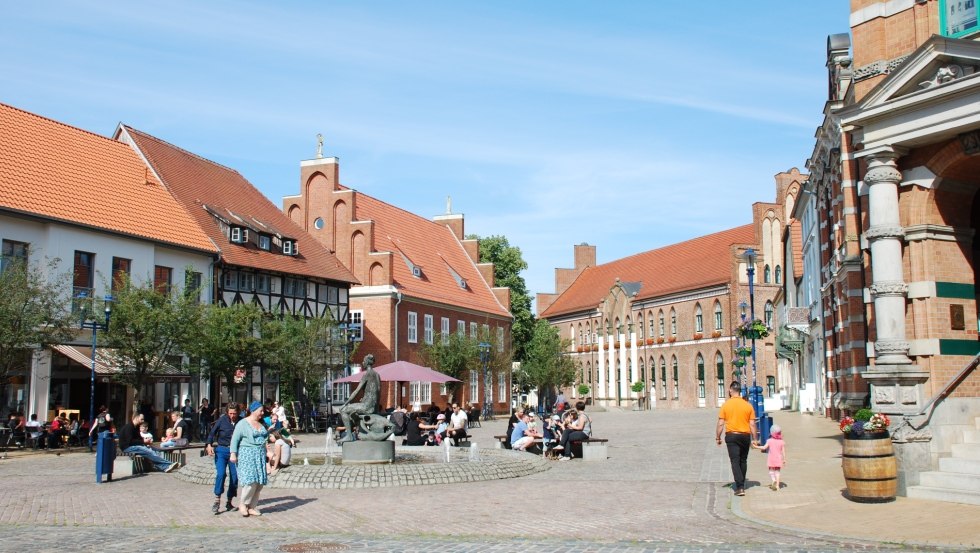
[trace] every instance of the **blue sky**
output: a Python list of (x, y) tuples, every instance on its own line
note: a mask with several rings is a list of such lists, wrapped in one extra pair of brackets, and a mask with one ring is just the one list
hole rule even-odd
[(275, 203), (298, 191), (299, 161), (315, 157), (317, 132), (325, 136), (324, 154), (340, 157), (341, 183), (428, 218), (445, 212), (446, 196), (452, 196), (454, 212), (465, 213), (467, 233), (507, 236), (531, 265), (524, 275), (532, 293), (554, 291), (553, 268), (572, 266), (572, 245), (584, 242), (597, 245), (599, 263), (750, 222), (752, 202), (774, 200), (774, 174), (806, 163), (827, 95), (825, 52), (827, 35), (848, 31), (849, 0), (732, 2), (598, 1), (531, 2), (502, 0), (491, 2), (32, 2), (6, 5), (0, 24), (0, 101), (107, 136), (119, 120), (239, 171)]

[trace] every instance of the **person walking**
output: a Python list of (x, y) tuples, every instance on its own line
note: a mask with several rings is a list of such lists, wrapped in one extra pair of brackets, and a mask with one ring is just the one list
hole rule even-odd
[(238, 473), (237, 464), (230, 461), (231, 450), (230, 445), (238, 418), (238, 408), (236, 404), (231, 402), (227, 404), (226, 413), (218, 418), (205, 439), (206, 443), (206, 453), (214, 458), (216, 473), (214, 488), (215, 499), (211, 510), (215, 515), (220, 514), (221, 497), (224, 490), (226, 475), (229, 481), (228, 485), (227, 500), (225, 506), (226, 510), (230, 511), (234, 509), (232, 501), (237, 496), (238, 482)]
[(735, 496), (744, 496), (745, 481), (747, 469), (747, 459), (750, 448), (757, 440), (756, 418), (752, 405), (741, 396), (741, 386), (736, 380), (729, 385), (729, 398), (720, 408), (718, 421), (716, 427), (716, 443), (721, 446), (723, 431), (734, 480), (733, 487)]
[(262, 488), (267, 483), (266, 460), (265, 456), (266, 450), (265, 444), (268, 438), (268, 432), (262, 423), (264, 408), (260, 401), (255, 401), (249, 406), (249, 415), (237, 423), (230, 444), (230, 461), (237, 464), (239, 482), (242, 487), (242, 495), (239, 505), (239, 511), (244, 517), (253, 516), (261, 516), (261, 512), (256, 508)]
[(753, 445), (752, 447), (768, 453), (767, 460), (767, 464), (771, 480), (770, 489), (774, 491), (779, 491), (781, 484), (781, 468), (786, 464), (785, 453), (785, 446), (780, 425), (773, 424), (770, 430), (771, 434), (765, 445)]

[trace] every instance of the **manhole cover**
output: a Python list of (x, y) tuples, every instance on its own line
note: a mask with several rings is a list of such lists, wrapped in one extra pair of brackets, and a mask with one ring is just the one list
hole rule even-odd
[(286, 544), (279, 547), (280, 551), (292, 553), (313, 553), (348, 550), (349, 546), (345, 544), (325, 542), (308, 542), (304, 543)]

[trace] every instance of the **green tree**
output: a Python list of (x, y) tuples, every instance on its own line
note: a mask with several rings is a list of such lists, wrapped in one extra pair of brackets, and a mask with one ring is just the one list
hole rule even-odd
[(521, 384), (528, 389), (536, 389), (540, 398), (547, 397), (554, 388), (570, 386), (574, 380), (577, 370), (575, 363), (565, 354), (572, 341), (560, 337), (558, 329), (552, 326), (545, 320), (538, 320), (533, 329), (533, 335), (527, 349), (527, 358), (522, 364)]
[(288, 314), (283, 316), (266, 319), (261, 326), (265, 352), (264, 363), (278, 374), (280, 383), (280, 399), (284, 402), (298, 399), (305, 403), (317, 403), (320, 399), (320, 385), (331, 371), (341, 369), (345, 365), (343, 336), (339, 334), (336, 321), (329, 317), (306, 318)]
[[(261, 338), (261, 329), (263, 314), (261, 308), (253, 304), (236, 304), (226, 307), (211, 305), (205, 306), (192, 339), (187, 342), (187, 352), (200, 360), (200, 366), (196, 369), (203, 378), (221, 378), (229, 388), (229, 392), (233, 391), (235, 373), (239, 368), (248, 371), (262, 359), (266, 351), (268, 343)], [(236, 401), (245, 398), (231, 398)]]
[[(119, 359), (119, 371), (115, 377), (118, 381), (132, 386), (134, 393), (134, 410), (138, 408), (145, 387), (152, 378), (162, 373), (173, 358), (184, 353), (186, 345), (198, 327), (201, 317), (201, 308), (191, 296), (155, 288), (152, 283), (136, 284), (124, 277), (115, 282), (110, 323), (103, 345), (114, 350)], [(94, 311), (101, 307), (93, 302), (90, 306)]]
[[(427, 344), (422, 347), (419, 353), (422, 363), (442, 373), (462, 381), (467, 379), (470, 370), (480, 368), (478, 341), (457, 333), (451, 333), (444, 342), (440, 339), (434, 340), (432, 344)], [(461, 382), (450, 382), (446, 385), (450, 400), (457, 401)]]
[(56, 275), (58, 260), (49, 261), (44, 272), (40, 267), (24, 263), (17, 259), (0, 259), (2, 266), (0, 270), (0, 398), (6, 397), (4, 390), (14, 376), (27, 373), (30, 363), (30, 351), (67, 341), (72, 337), (75, 320), (70, 311), (70, 296), (67, 275)]
[(520, 273), (529, 267), (522, 256), (520, 248), (511, 245), (505, 236), (492, 236), (481, 238), (475, 235), (471, 235), (466, 238), (479, 240), (479, 258), (481, 263), (493, 263), (495, 285), (509, 288), (511, 292), (509, 309), (514, 318), (511, 330), (513, 356), (515, 360), (522, 361), (527, 358), (527, 346), (531, 339), (535, 323), (535, 318), (531, 310), (531, 299), (524, 279)]

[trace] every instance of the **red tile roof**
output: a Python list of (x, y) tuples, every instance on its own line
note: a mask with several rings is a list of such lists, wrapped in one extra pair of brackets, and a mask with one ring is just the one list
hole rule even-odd
[[(282, 273), (323, 278), (342, 282), (357, 283), (357, 279), (326, 249), (305, 231), (294, 223), (238, 172), (201, 157), (133, 128), (123, 125), (119, 132), (127, 133), (137, 148), (173, 195), (195, 219), (198, 225), (219, 246), (224, 263)], [(293, 256), (260, 249), (254, 244), (233, 244), (208, 209), (233, 222), (236, 215), (247, 221), (251, 227), (266, 226), (270, 235), (279, 233), (299, 241), (299, 255)]]
[(547, 318), (596, 308), (614, 285), (617, 278), (622, 282), (638, 282), (642, 284), (635, 299), (641, 300), (728, 283), (732, 278), (732, 260), (730, 248), (734, 244), (751, 244), (755, 241), (753, 225), (749, 224), (638, 254), (585, 269), (566, 291), (560, 295), (539, 317)]
[[(447, 227), (396, 207), (357, 191), (355, 220), (372, 220), (374, 224), (375, 251), (393, 251), (393, 283), (407, 296), (448, 304), (462, 308), (480, 311), (496, 316), (510, 318), (509, 307), (501, 305), (460, 242)], [(414, 277), (402, 254), (414, 265), (422, 268), (422, 278)], [(452, 270), (467, 282), (465, 290), (459, 285)]]
[(0, 208), (118, 233), (141, 239), (188, 248), (214, 254), (218, 250), (189, 215), (164, 188), (129, 146), (104, 137), (0, 103)]

